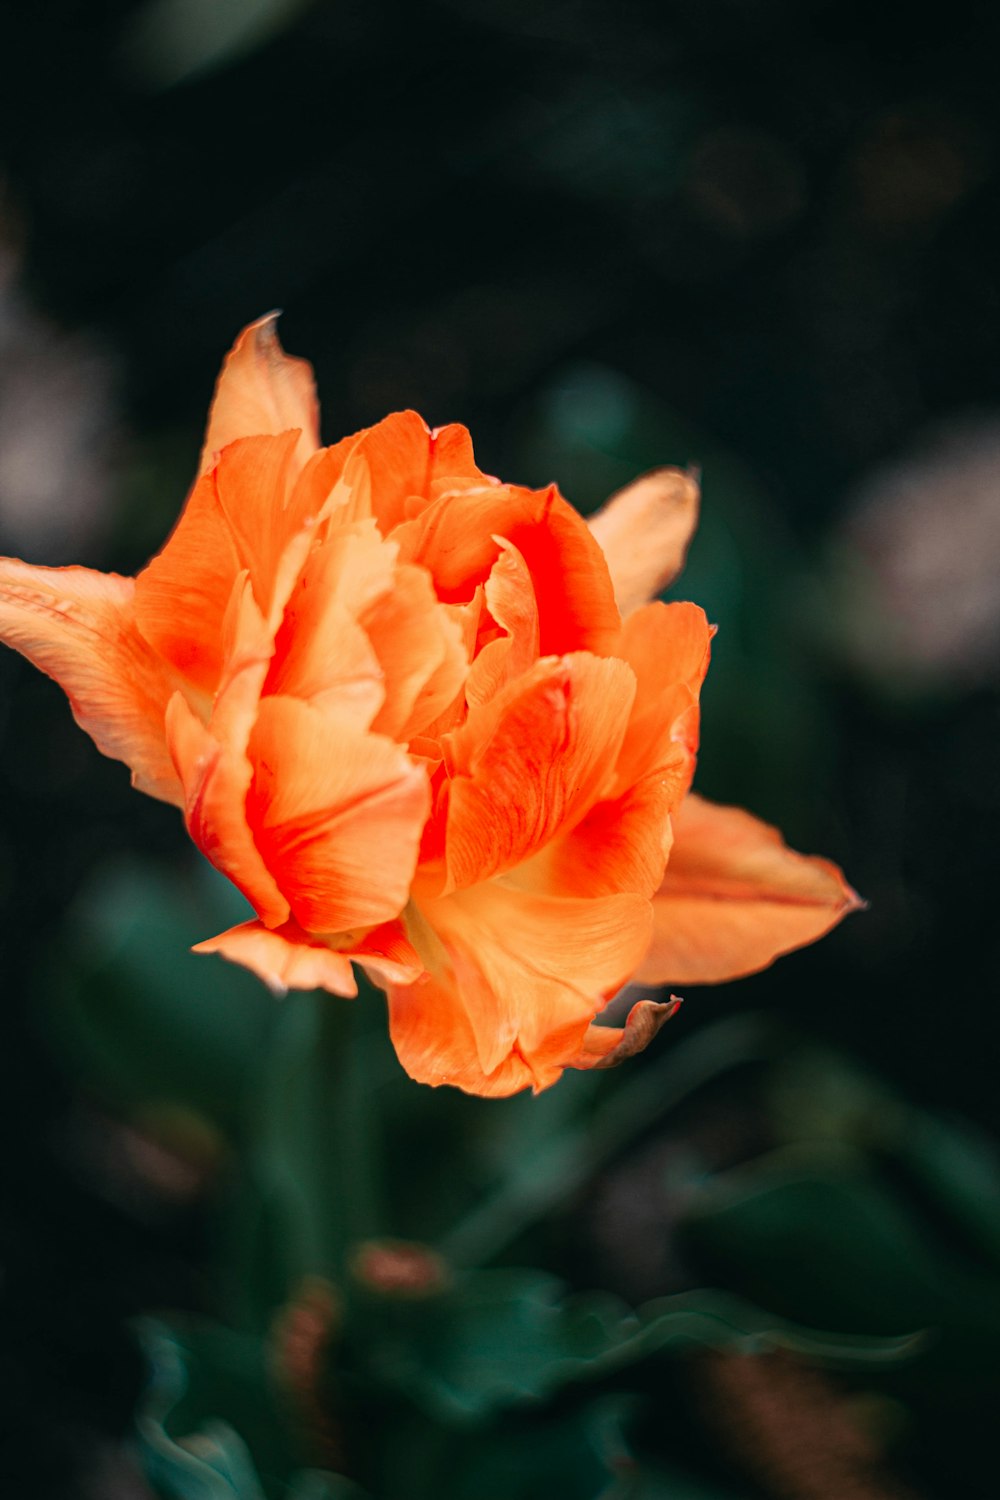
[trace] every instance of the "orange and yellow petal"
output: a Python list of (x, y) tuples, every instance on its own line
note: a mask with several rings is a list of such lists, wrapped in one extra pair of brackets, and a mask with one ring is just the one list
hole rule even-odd
[(516, 677), (526, 673), (538, 658), (540, 651), (539, 609), (532, 578), (523, 557), (511, 543), (504, 541), (500, 543), (500, 553), (490, 572), (483, 591), (490, 618), (501, 633), (481, 645), (469, 674), (466, 690), (468, 705), (474, 709), (489, 703)]
[(458, 766), (448, 789), (446, 855), (449, 884), (462, 889), (513, 867), (535, 854), (560, 832), (577, 824), (610, 784), (636, 690), (634, 675), (625, 662), (578, 653), (559, 659), (545, 659), (508, 689), (499, 720), (483, 742), (476, 742), (473, 720), (456, 736)]
[(470, 1093), (501, 1096), (529, 1087), (538, 1090), (553, 1084), (582, 1048), (587, 1028), (607, 996), (627, 978), (650, 940), (650, 904), (640, 898), (621, 894), (601, 901), (561, 900), (513, 890), (496, 882), (425, 904), (409, 924), (411, 937), (430, 972), (411, 986), (389, 985), (390, 1032), (402, 1065), (419, 1082), (454, 1085)]
[(396, 568), (392, 590), (362, 611), (359, 619), (376, 654), (384, 682), (385, 700), (371, 726), (374, 731), (388, 735), (403, 743), (424, 732), (459, 697), (468, 671), (468, 656), (461, 627), (449, 607), (438, 603), (429, 575), (423, 569), (406, 564)]
[(370, 511), (385, 536), (401, 523), (414, 517), (447, 491), (494, 483), (475, 466), (471, 437), (466, 428), (455, 423), (433, 431), (414, 411), (402, 411), (389, 416), (357, 436), (345, 477), (355, 487), (368, 490)]
[(185, 822), (192, 840), (205, 855), (245, 895), (267, 926), (278, 927), (288, 920), (290, 907), (257, 847), (247, 821), (246, 801), (253, 770), (245, 752), (215, 738), (178, 693), (172, 700), (167, 711), (167, 732), (171, 753), (184, 789)]
[(167, 710), (168, 744), (185, 792), (184, 808), (187, 827), (197, 847), (246, 895), (268, 927), (280, 926), (289, 917), (289, 907), (257, 847), (247, 820), (247, 797), (254, 771), (246, 749), (258, 712), (273, 649), (272, 632), (255, 599), (247, 571), (236, 577), (221, 629), (223, 663), (216, 695), (206, 722), (194, 712), (181, 693), (174, 696)]
[(607, 560), (619, 609), (625, 617), (671, 584), (682, 569), (697, 524), (699, 505), (699, 488), (694, 475), (666, 467), (644, 475), (614, 495), (588, 523)]
[(712, 630), (701, 607), (688, 603), (652, 603), (634, 612), (624, 623), (619, 650), (635, 674), (637, 685), (635, 700), (616, 773), (616, 786), (622, 791), (653, 771), (665, 774), (674, 784), (675, 804), (688, 788), (694, 772), (699, 736), (699, 694), (709, 665)]
[(739, 808), (720, 806), (690, 794), (673, 820), (675, 838), (664, 881), (654, 900), (654, 931), (650, 950), (637, 969), (636, 980), (646, 983), (717, 983), (751, 974), (769, 966), (779, 956), (820, 938), (846, 915), (864, 905), (834, 863), (818, 857), (801, 855), (788, 847), (777, 830)]
[(57, 681), (67, 695), (76, 720), (104, 754), (127, 763), (137, 788), (153, 796), (179, 805), (182, 800), (181, 787), (167, 747), (164, 720), (167, 703), (178, 685), (176, 676), (136, 629), (133, 580), (78, 567), (58, 568), (35, 567), (13, 559), (0, 559), (0, 638)]
[(575, 827), (554, 839), (545, 849), (514, 871), (510, 878), (519, 888), (540, 890), (547, 894), (595, 898), (626, 890), (650, 899), (660, 887), (672, 839), (670, 814), (675, 803), (675, 790), (668, 778), (658, 775), (647, 776), (613, 800), (598, 801)]
[(359, 615), (391, 592), (395, 578), (395, 550), (381, 539), (371, 520), (343, 528), (313, 549), (290, 597), (276, 638), (273, 662), (266, 685), (267, 693), (313, 700), (351, 715), (363, 727), (367, 728), (385, 701), (384, 675), (372, 643), (359, 623)]
[(269, 612), (278, 575), (281, 552), (292, 537), (285, 535), (284, 503), (294, 434), (242, 440), (226, 448), (216, 467), (197, 481), (170, 540), (135, 580), (136, 620), (149, 644), (202, 692), (214, 693), (222, 670), (224, 647), (222, 627), (238, 574), (248, 571), (261, 611)]
[(512, 544), (522, 556), (532, 579), (539, 610), (539, 649), (542, 655), (560, 655), (583, 649), (602, 655), (614, 655), (621, 625), (605, 558), (581, 518), (554, 489), (535, 491), (496, 484), (486, 487), (445, 494), (413, 518), (400, 524), (391, 535), (399, 543), (401, 560), (420, 563), (431, 571), (439, 597), (445, 602), (468, 603), (478, 586), (485, 584), (500, 553), (502, 539)]
[(336, 947), (324, 939), (308, 933), (292, 920), (274, 930), (257, 921), (249, 921), (194, 946), (195, 953), (216, 953), (253, 971), (280, 995), (291, 989), (324, 989), (338, 996), (352, 997), (358, 993), (352, 965), (357, 962), (370, 970), (378, 983), (411, 983), (420, 973), (421, 965), (399, 922), (386, 924), (359, 935), (347, 934), (340, 938)]
[(291, 697), (264, 698), (248, 746), (255, 773), (246, 806), (256, 845), (303, 929), (327, 934), (381, 923), (396, 917), (406, 904), (429, 804), (428, 774), (386, 737), (364, 732), (349, 718)]
[(652, 604), (634, 613), (624, 625), (621, 652), (637, 676), (637, 689), (609, 795), (596, 802), (584, 818), (517, 873), (516, 881), (555, 893), (597, 897), (623, 889), (651, 897), (659, 887), (672, 840), (670, 816), (683, 799), (694, 773), (698, 741), (698, 696), (708, 663), (711, 630), (702, 610), (690, 604)]
[[(236, 440), (224, 450), (213, 473), (218, 504), (234, 542), (241, 569), (247, 570), (261, 614), (280, 616), (303, 561), (317, 517), (304, 513), (303, 501), (309, 499), (300, 486), (292, 487), (292, 463), (296, 441), (295, 431), (276, 435)], [(305, 532), (294, 552), (298, 565), (290, 569), (285, 558), (296, 535)]]

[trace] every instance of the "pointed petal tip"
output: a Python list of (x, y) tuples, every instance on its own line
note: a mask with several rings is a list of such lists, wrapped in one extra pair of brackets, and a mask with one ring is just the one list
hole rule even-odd
[(780, 957), (819, 940), (853, 912), (866, 910), (867, 903), (854, 891), (837, 864), (819, 856), (800, 854), (786, 844), (779, 830), (742, 809), (715, 804), (691, 792), (673, 819), (675, 839), (663, 882), (654, 900), (654, 939), (635, 976), (641, 983), (717, 984), (763, 971)]
[(283, 353), (277, 329), (278, 321), (284, 311), (275, 307), (246, 326), (238, 336), (234, 344), (234, 350), (247, 338), (252, 338), (258, 350), (263, 353)]
[(200, 473), (212, 469), (221, 450), (238, 438), (300, 431), (298, 466), (302, 467), (319, 445), (318, 407), (310, 363), (285, 353), (276, 331), (280, 309), (274, 309), (242, 328), (226, 357), (215, 390), (202, 452)]

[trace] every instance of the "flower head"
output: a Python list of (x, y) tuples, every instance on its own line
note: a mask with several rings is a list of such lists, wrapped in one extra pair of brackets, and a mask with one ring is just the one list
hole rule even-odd
[(721, 979), (752, 971), (828, 929), (857, 901), (835, 866), (791, 853), (775, 832), (739, 810), (714, 807), (689, 794), (698, 742), (698, 700), (713, 631), (697, 605), (644, 602), (679, 568), (694, 524), (698, 489), (690, 477), (663, 470), (617, 496), (589, 528), (557, 491), (504, 484), (479, 471), (464, 427), (430, 428), (407, 411), (330, 447), (320, 447), (311, 370), (282, 352), (270, 317), (242, 333), (219, 376), (198, 476), (171, 538), (136, 579), (0, 560), (0, 635), (63, 685), (78, 720), (104, 752), (128, 763), (138, 788), (179, 805), (194, 843), (250, 900), (257, 917), (198, 946), (253, 968), (274, 986), (356, 993), (352, 964), (360, 964), (388, 993), (391, 1034), (402, 1064), (414, 1078), (496, 1096), (552, 1084), (566, 1067), (605, 1065), (642, 1046), (671, 1007), (637, 1006), (624, 1029), (592, 1024), (608, 998), (631, 977), (678, 983)]

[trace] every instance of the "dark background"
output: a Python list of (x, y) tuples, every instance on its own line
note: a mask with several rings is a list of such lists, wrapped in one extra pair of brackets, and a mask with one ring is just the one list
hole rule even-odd
[[(218, 363), (242, 324), (278, 305), (285, 347), (315, 363), (328, 442), (401, 406), (471, 427), (482, 467), (522, 483), (556, 481), (585, 510), (641, 469), (665, 462), (703, 466), (704, 523), (683, 585), (721, 625), (706, 697), (701, 789), (779, 822), (794, 845), (834, 856), (872, 906), (824, 943), (739, 986), (691, 994), (682, 1023), (691, 1029), (727, 1011), (764, 1006), (869, 1063), (912, 1099), (1000, 1130), (997, 1090), (1000, 555), (1000, 414), (998, 410), (997, 11), (984, 5), (908, 8), (777, 0), (388, 3), (127, 4), (39, 0), (0, 11), (0, 544), (31, 561), (137, 570), (166, 534), (187, 488)], [(0, 945), (6, 990), (0, 1080), (7, 1334), (0, 1373), (10, 1386), (11, 1445), (37, 1454), (39, 1493), (70, 1494), (81, 1445), (107, 1467), (89, 1494), (130, 1493), (95, 1435), (123, 1429), (139, 1373), (120, 1319), (149, 1303), (198, 1301), (198, 1214), (156, 1217), (101, 1189), (64, 1146), (81, 1107), (38, 1022), (39, 975), (71, 903), (109, 857), (129, 851), (186, 869), (187, 845), (175, 811), (133, 796), (123, 768), (101, 759), (72, 723), (61, 694), (10, 653), (0, 659)]]

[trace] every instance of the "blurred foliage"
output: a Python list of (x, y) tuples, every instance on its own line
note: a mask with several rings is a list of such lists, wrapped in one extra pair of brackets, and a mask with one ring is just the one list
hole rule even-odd
[(208, 965), (188, 951), (200, 924), (232, 925), (249, 911), (238, 892), (205, 863), (197, 867), (197, 878), (187, 884), (145, 864), (107, 866), (75, 905), (66, 928), (70, 955), (51, 980), (53, 1040), (79, 1076), (95, 1079), (112, 1104), (151, 1121), (159, 1109), (201, 1117), (205, 1133), (221, 1132), (232, 1138), (243, 1126), (249, 1075), (265, 1049), (274, 1006), (268, 991), (245, 972), (228, 965)]
[[(208, 916), (231, 920), (233, 897), (200, 867), (181, 880), (141, 865), (103, 876), (82, 897), (66, 931), (76, 936), (52, 992), (57, 1044), (76, 1074), (162, 1147), (202, 1166), (217, 1223), (214, 1303), (229, 1309), (231, 1329), (201, 1321), (145, 1331), (154, 1376), (139, 1422), (148, 1473), (165, 1496), (310, 1495), (341, 1482), (312, 1471), (327, 1450), (374, 1494), (391, 1494), (403, 1474), (414, 1498), (429, 1450), (467, 1449), (473, 1475), (522, 1419), (559, 1465), (562, 1494), (604, 1494), (614, 1467), (606, 1453), (579, 1468), (579, 1431), (599, 1431), (612, 1398), (635, 1485), (643, 1463), (668, 1467), (673, 1450), (633, 1441), (648, 1403), (664, 1399), (664, 1361), (685, 1367), (709, 1351), (778, 1352), (889, 1395), (907, 1412), (955, 1404), (970, 1425), (1000, 1330), (1000, 1163), (977, 1134), (908, 1106), (865, 1074), (752, 1018), (722, 1022), (615, 1078), (583, 1077), (539, 1099), (494, 1102), (489, 1133), (448, 1139), (453, 1119), (486, 1115), (481, 1102), (412, 1087), (394, 1061), (376, 994), (350, 1002), (296, 995), (279, 1005), (244, 988), (247, 977), (213, 959), (196, 959), (172, 1028), (163, 1017), (163, 952), (200, 936)], [(667, 1232), (708, 1280), (737, 1291), (681, 1290), (631, 1309), (612, 1293), (573, 1293), (549, 1272), (521, 1268), (463, 1269), (395, 1233), (415, 1234), (432, 1220), (442, 1178), (461, 1173), (462, 1197), (480, 1200), (473, 1216), (444, 1234), (440, 1244), (481, 1264), (533, 1245), (546, 1222), (571, 1219), (599, 1170), (610, 1171), (653, 1131), (675, 1127), (710, 1092), (751, 1076), (763, 1152), (721, 1170), (695, 1149), (670, 1170), (669, 1192), (678, 1204)], [(463, 1468), (433, 1480), (438, 1494), (462, 1496), (477, 1491)], [(204, 1053), (194, 1067), (188, 1053), (200, 1034)], [(197, 1016), (207, 1004), (212, 1022), (200, 1031)], [(435, 1150), (414, 1151), (438, 1130)]]

